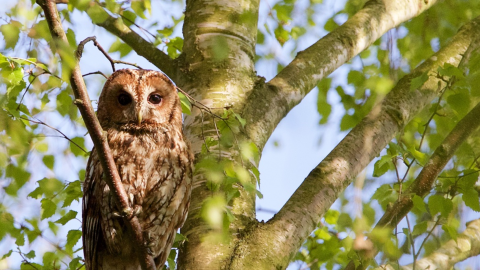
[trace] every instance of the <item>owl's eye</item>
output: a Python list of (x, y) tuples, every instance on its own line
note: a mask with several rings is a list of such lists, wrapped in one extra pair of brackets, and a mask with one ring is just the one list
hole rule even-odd
[(125, 93), (123, 93), (118, 96), (118, 102), (123, 106), (130, 104), (132, 100), (131, 96)]
[(153, 104), (159, 104), (161, 102), (162, 98), (159, 94), (153, 94), (149, 96), (148, 101)]

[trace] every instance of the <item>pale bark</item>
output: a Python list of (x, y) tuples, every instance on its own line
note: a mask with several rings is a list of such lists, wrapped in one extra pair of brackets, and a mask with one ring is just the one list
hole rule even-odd
[[(233, 260), (231, 269), (284, 269), (307, 236), (317, 227), (323, 214), (328, 210), (339, 195), (358, 173), (364, 169), (408, 122), (438, 95), (441, 89), (445, 86), (445, 82), (435, 77), (438, 67), (448, 63), (457, 66), (469, 46), (480, 35), (479, 18), (463, 27), (450, 43), (408, 75), (401, 79), (391, 92), (386, 96), (382, 103), (378, 104), (334, 149), (307, 177), (285, 205), (273, 219), (264, 224), (260, 224), (248, 234), (237, 249), (237, 255)], [(427, 71), (430, 77), (420, 89), (410, 91), (410, 84), (411, 80)]]
[[(212, 108), (214, 112), (221, 114), (224, 107), (230, 107), (236, 112), (241, 112), (248, 93), (252, 88), (257, 78), (254, 72), (255, 50), (259, 0), (230, 1), (226, 0), (201, 0), (199, 1), (187, 1), (183, 31), (184, 35), (183, 62), (181, 67), (185, 75), (178, 81), (186, 91), (198, 100)], [(205, 176), (198, 171), (194, 178), (194, 185), (188, 219), (182, 229), (182, 234), (186, 235), (188, 240), (182, 248), (178, 260), (179, 269), (224, 269), (228, 263), (242, 231), (251, 223), (255, 222), (255, 194), (245, 192), (240, 188), (241, 196), (235, 199), (231, 205), (231, 210), (236, 219), (230, 225), (230, 232), (231, 238), (227, 242), (209, 241), (203, 240), (216, 232), (211, 231), (200, 215), (203, 202), (214, 194), (207, 188)], [(213, 118), (206, 114), (203, 120), (199, 111), (194, 109), (191, 116), (185, 118), (185, 133), (191, 142), (193, 151), (196, 155), (196, 161), (201, 162), (202, 157), (200, 153), (203, 142), (201, 134), (212, 137), (216, 140), (217, 136)], [(224, 149), (217, 146), (209, 148), (214, 155), (219, 153), (224, 158), (235, 159), (236, 149)], [(239, 141), (243, 134), (237, 134)]]
[(332, 72), (368, 47), (390, 29), (418, 15), (434, 5), (437, 1), (399, 0), (395, 1), (387, 0), (374, 0), (366, 3), (365, 7), (352, 17), (345, 23), (305, 50), (298, 53), (295, 59), (283, 69), (280, 73), (267, 83), (256, 88), (250, 96), (244, 115), (247, 120), (247, 134), (259, 147), (263, 146), (281, 119), (309, 93), (321, 79), (325, 78)]
[(458, 236), (456, 240), (450, 240), (444, 244), (437, 250), (431, 254), (415, 262), (415, 269), (412, 264), (404, 266), (400, 266), (384, 265), (377, 268), (374, 270), (391, 270), (436, 269), (451, 269), (455, 264), (468, 258), (476, 256), (480, 254), (480, 219), (478, 219), (467, 223), (467, 228)]

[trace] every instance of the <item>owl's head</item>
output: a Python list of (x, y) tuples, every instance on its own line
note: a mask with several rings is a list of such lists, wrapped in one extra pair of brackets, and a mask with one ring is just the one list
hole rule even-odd
[(104, 129), (115, 127), (128, 130), (148, 131), (153, 130), (157, 127), (170, 125), (176, 127), (181, 127), (182, 123), (180, 101), (174, 84), (167, 76), (160, 72), (149, 70), (121, 69), (115, 72), (109, 77), (105, 84), (99, 99), (97, 114), (100, 123)]

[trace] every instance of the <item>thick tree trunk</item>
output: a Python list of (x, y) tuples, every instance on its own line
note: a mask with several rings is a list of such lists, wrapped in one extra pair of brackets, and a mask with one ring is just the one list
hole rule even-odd
[[(150, 53), (143, 52), (142, 40), (112, 18), (100, 25), (116, 35), (172, 77), (180, 87), (218, 114), (222, 113), (224, 108), (230, 108), (247, 119), (244, 134), (237, 134), (239, 140), (253, 141), (261, 150), (278, 123), (318, 82), (344, 63), (368, 47), (390, 29), (416, 16), (435, 4), (435, 0), (425, 1), (401, 0), (396, 1), (378, 0), (369, 1), (363, 9), (341, 26), (298, 55), (286, 68), (268, 83), (256, 76), (254, 65), (259, 1), (187, 0), (184, 27), (184, 46), (182, 55), (174, 61), (162, 61), (164, 57), (161, 52), (150, 49)], [(203, 202), (215, 195), (206, 185), (206, 177), (201, 170), (197, 170), (188, 220), (181, 231), (188, 239), (180, 249), (178, 260), (179, 269), (285, 269), (303, 241), (317, 225), (321, 217), (350, 182), (385, 146), (408, 121), (436, 96), (443, 82), (433, 76), (418, 90), (410, 92), (410, 81), (421, 73), (434, 70), (445, 63), (457, 64), (476, 33), (469, 25), (448, 45), (433, 58), (421, 65), (412, 75), (406, 76), (386, 98), (312, 171), (301, 186), (277, 215), (265, 224), (255, 220), (255, 194), (240, 190), (240, 194), (229, 206), (236, 219), (229, 226), (230, 238), (221, 242), (210, 240), (218, 233), (208, 226), (201, 215)], [(201, 152), (205, 138), (218, 139), (215, 119), (195, 108), (185, 120), (185, 131), (192, 144), (198, 163), (202, 162), (206, 156)], [(238, 161), (238, 151), (234, 149), (225, 149), (214, 146), (210, 150), (223, 158)]]
[[(184, 75), (180, 81), (181, 86), (193, 97), (213, 109), (220, 116), (225, 108), (231, 108), (236, 112), (241, 112), (245, 104), (245, 98), (252, 89), (257, 79), (254, 69), (255, 51), (259, 2), (255, 0), (239, 1), (217, 0), (213, 1), (187, 1), (187, 8), (185, 13), (183, 58), (184, 62), (180, 67)], [(201, 216), (202, 202), (212, 196), (212, 191), (207, 188), (205, 175), (197, 171), (188, 219), (181, 232), (189, 239), (181, 250), (178, 261), (179, 269), (224, 269), (228, 265), (240, 236), (239, 232), (255, 222), (255, 194), (240, 190), (240, 197), (234, 199), (231, 210), (235, 217), (235, 221), (230, 224), (231, 238), (225, 242), (203, 240), (216, 233), (211, 231)], [(201, 134), (206, 137), (212, 137), (218, 141), (214, 119), (208, 115), (203, 116), (198, 109), (194, 109), (192, 115), (186, 118), (185, 123), (186, 133), (192, 144), (197, 163), (202, 161), (203, 157), (200, 153), (204, 142)], [(210, 148), (210, 151), (217, 154), (220, 150), (222, 158), (233, 159), (237, 156), (236, 151), (224, 149), (217, 145)], [(241, 133), (236, 135), (242, 137)]]

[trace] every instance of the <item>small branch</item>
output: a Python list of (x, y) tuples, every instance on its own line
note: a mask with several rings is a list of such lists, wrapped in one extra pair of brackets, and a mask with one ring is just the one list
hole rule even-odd
[(35, 120), (29, 119), (24, 117), (20, 117), (21, 119), (34, 123), (46, 126), (47, 127), (54, 130), (62, 135), (63, 136), (59, 136), (62, 137), (70, 142), (76, 146), (80, 149), (85, 153), (89, 153), (79, 145), (72, 140), (61, 131), (59, 129), (55, 128), (40, 120), (35, 118)]
[[(417, 269), (451, 269), (455, 264), (468, 258), (474, 257), (480, 255), (480, 219), (478, 219), (467, 223), (467, 228), (462, 233), (458, 235), (456, 240), (453, 239), (444, 244), (437, 250), (426, 257), (416, 261), (415, 265)], [(413, 265), (403, 266), (399, 268), (391, 265), (382, 265), (374, 270), (409, 270), (413, 268)]]
[[(418, 253), (416, 254), (414, 254), (416, 259), (418, 258), (422, 249), (424, 245), (428, 239), (432, 234), (435, 229), (439, 224), (441, 220), (441, 217), (437, 217), (437, 219), (431, 229), (428, 233), (427, 235), (422, 242), (419, 248), (418, 249)], [(414, 263), (416, 261), (415, 259)]]
[(91, 41), (93, 41), (94, 44), (99, 50), (109, 61), (111, 65), (113, 72), (117, 71), (115, 70), (115, 64), (121, 64), (130, 65), (135, 67), (139, 69), (143, 69), (141, 67), (135, 64), (119, 60), (115, 60), (110, 57), (110, 56), (96, 40), (96, 36), (92, 36), (85, 39), (79, 43), (76, 53), (77, 59), (80, 59), (83, 53), (84, 48), (85, 44)]
[[(276, 215), (266, 223), (259, 226), (249, 233), (248, 237), (241, 243), (242, 261), (233, 258), (232, 264), (248, 261), (250, 269), (263, 269), (262, 263), (274, 261), (278, 267), (287, 267), (292, 255), (297, 251), (300, 245), (316, 227), (322, 217), (338, 197), (352, 181), (385, 147), (404, 127), (418, 113), (440, 95), (438, 86), (447, 84), (434, 76), (429, 76), (426, 82), (420, 87), (414, 91), (410, 90), (412, 80), (425, 72), (432, 74), (440, 67), (448, 63), (457, 67), (470, 44), (480, 35), (480, 17), (470, 23), (463, 26), (459, 32), (453, 37), (449, 43), (431, 57), (427, 59), (409, 75), (404, 76), (386, 96), (382, 102), (377, 104), (345, 137), (309, 174), (302, 183)], [(248, 250), (257, 250), (264, 247), (265, 252), (259, 255)], [(273, 245), (275, 250), (269, 250)], [(407, 190), (404, 194), (412, 193)], [(447, 152), (452, 150), (448, 147)]]
[(43, 71), (43, 72), (37, 75), (32, 74), (34, 77), (30, 83), (29, 81), (29, 85), (26, 88), (24, 92), (16, 109), (18, 111), (23, 102), (23, 100), (26, 94), (30, 88), (31, 86), (34, 82), (39, 76), (44, 74), (48, 74), (47, 72)]
[(104, 15), (108, 18), (103, 22), (96, 24), (102, 27), (119, 38), (131, 47), (138, 55), (142, 56), (161, 70), (171, 78), (175, 79), (176, 77), (177, 67), (174, 60), (173, 60), (166, 54), (151, 43), (146, 40), (139, 35), (124, 24), (121, 18), (114, 18), (105, 12)]
[(95, 71), (97, 72), (92, 72), (82, 75), (82, 77), (83, 77), (96, 74), (101, 75), (106, 79), (108, 79), (108, 78), (105, 74), (100, 71)]
[[(156, 269), (152, 256), (147, 253), (147, 249), (144, 245), (142, 230), (137, 217), (133, 215), (133, 211), (128, 201), (128, 197), (123, 186), (119, 175), (107, 140), (92, 107), (78, 63), (78, 58), (77, 63), (73, 68), (70, 78), (70, 83), (76, 99), (75, 103), (78, 107), (84, 120), (86, 126), (94, 144), (102, 167), (105, 175), (105, 179), (113, 195), (113, 198), (118, 208), (124, 215), (123, 219), (128, 229), (133, 235), (133, 241), (143, 270), (152, 269)], [(55, 1), (51, 0), (37, 0), (37, 4), (39, 4), (44, 11), (47, 22), (53, 39), (58, 43), (69, 44), (62, 26), (56, 6)], [(77, 51), (77, 56), (81, 56), (81, 51)]]
[(291, 109), (297, 105), (316, 85), (319, 81), (326, 77), (339, 67), (350, 60), (380, 38), (390, 29), (420, 14), (435, 4), (437, 0), (421, 1), (401, 0), (395, 1), (385, 0), (367, 1), (362, 9), (340, 26), (305, 50), (298, 52), (294, 60), (290, 63), (269, 82), (254, 88), (249, 96), (243, 116), (247, 121), (247, 133), (256, 145), (263, 146), (277, 125)]
[[(420, 173), (414, 181), (403, 194), (394, 204), (380, 219), (373, 230), (377, 230), (383, 228), (394, 228), (406, 216), (413, 206), (413, 196), (416, 195), (421, 197), (425, 197), (431, 189), (437, 177), (451, 158), (460, 145), (480, 126), (480, 102), (461, 120), (457, 124), (440, 145), (434, 152)], [(352, 260), (346, 268), (346, 270), (357, 269), (364, 269), (360, 264), (357, 268)]]

